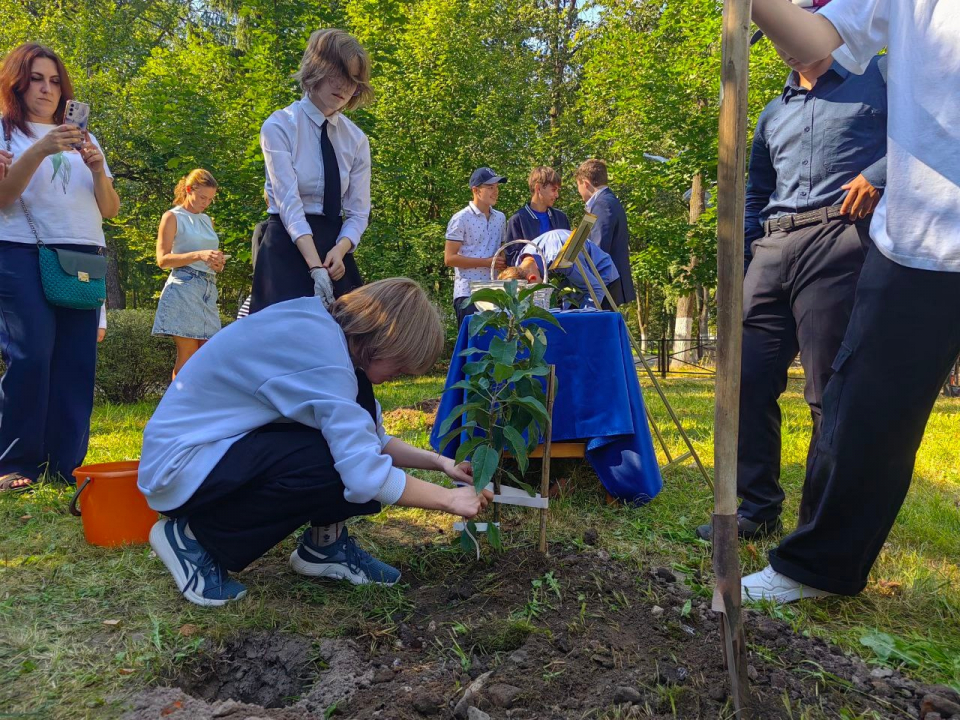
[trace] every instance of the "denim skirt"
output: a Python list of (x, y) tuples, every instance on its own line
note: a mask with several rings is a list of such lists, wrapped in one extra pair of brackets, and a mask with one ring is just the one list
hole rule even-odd
[(215, 274), (199, 271), (189, 267), (180, 267), (172, 270), (163, 289), (159, 302), (152, 331), (152, 335), (173, 336), (202, 340), (207, 340), (220, 330), (221, 325), (217, 304), (218, 297)]

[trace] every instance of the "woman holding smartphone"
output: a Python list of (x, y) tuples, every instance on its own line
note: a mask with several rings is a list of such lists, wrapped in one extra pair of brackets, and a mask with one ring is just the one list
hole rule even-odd
[(210, 218), (205, 212), (215, 197), (218, 185), (210, 171), (197, 168), (178, 182), (174, 195), (174, 207), (162, 215), (157, 238), (156, 257), (158, 266), (171, 271), (160, 297), (152, 334), (173, 337), (176, 346), (177, 356), (173, 374), (174, 378), (193, 354), (221, 328), (217, 299), (216, 274), (223, 270), (226, 257), (219, 249), (219, 239)]
[(370, 149), (366, 135), (341, 111), (361, 107), (371, 99), (369, 58), (359, 42), (343, 30), (323, 29), (312, 33), (296, 76), (305, 95), (300, 100), (272, 114), (263, 125), (260, 138), (264, 156), (269, 217), (255, 267), (250, 312), (254, 312), (275, 303), (314, 294), (314, 280), (322, 267), (328, 271), (337, 297), (363, 283), (352, 253), (368, 224), (370, 209)]
[(73, 88), (62, 60), (51, 49), (29, 42), (12, 50), (0, 63), (0, 112), (2, 116), (2, 148), (12, 154), (12, 162), (0, 182), (0, 345), (7, 370), (0, 381), (0, 491), (28, 489), (46, 468), (49, 477), (69, 476), (81, 464), (86, 453), (93, 402), (98, 325), (106, 319), (102, 310), (77, 310), (49, 304), (41, 286), (37, 237), (49, 248), (102, 254), (105, 246), (102, 219), (116, 216), (121, 205), (102, 151), (93, 135), (63, 121), (66, 103), (73, 98)]

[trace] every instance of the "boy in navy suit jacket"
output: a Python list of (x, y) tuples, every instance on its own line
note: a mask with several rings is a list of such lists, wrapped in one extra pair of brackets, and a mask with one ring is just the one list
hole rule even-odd
[(589, 159), (581, 164), (577, 170), (575, 176), (578, 191), (585, 202), (587, 212), (597, 215), (597, 221), (591, 233), (590, 239), (604, 251), (610, 255), (619, 273), (619, 278), (608, 287), (611, 295), (618, 305), (635, 300), (636, 296), (629, 261), (629, 238), (626, 214), (620, 202), (607, 185), (608, 175), (606, 162), (596, 159)]

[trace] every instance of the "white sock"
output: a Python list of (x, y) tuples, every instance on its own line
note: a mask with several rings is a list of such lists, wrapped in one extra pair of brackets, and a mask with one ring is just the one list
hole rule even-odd
[(330, 525), (316, 526), (311, 526), (311, 540), (315, 546), (322, 548), (331, 545), (338, 539), (341, 532), (345, 525), (345, 522), (339, 522)]
[(187, 537), (192, 540), (197, 540), (192, 530), (188, 524), (184, 524), (184, 532)]

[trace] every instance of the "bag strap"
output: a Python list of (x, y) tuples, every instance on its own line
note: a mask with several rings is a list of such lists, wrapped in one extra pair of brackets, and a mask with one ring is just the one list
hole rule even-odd
[[(38, 247), (43, 247), (43, 243), (40, 238), (32, 217), (24, 201), (21, 193), (19, 197), (19, 201), (35, 239)], [(4, 137), (7, 151), (12, 153), (11, 134), (7, 126), (6, 120), (3, 120), (3, 125)]]

